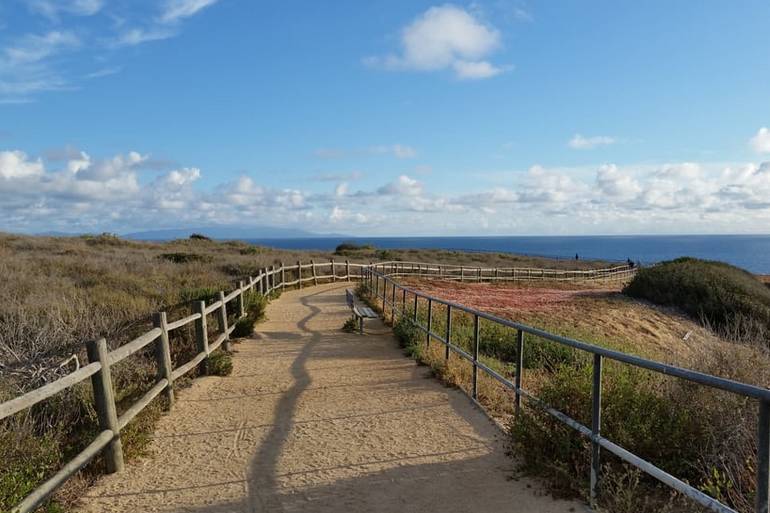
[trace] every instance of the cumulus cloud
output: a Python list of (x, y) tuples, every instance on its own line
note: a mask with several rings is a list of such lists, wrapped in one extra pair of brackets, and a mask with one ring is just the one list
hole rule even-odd
[(585, 137), (578, 133), (573, 136), (568, 142), (568, 146), (573, 149), (584, 150), (592, 149), (613, 144), (617, 141), (614, 137), (606, 136), (597, 136)]
[(770, 131), (767, 127), (763, 127), (758, 130), (756, 135), (750, 139), (750, 144), (754, 151), (758, 153), (770, 153)]
[(643, 190), (637, 181), (629, 175), (620, 171), (616, 165), (611, 164), (609, 165), (602, 165), (597, 172), (597, 176), (596, 181), (599, 188), (607, 197), (621, 200), (634, 198)]
[(360, 156), (385, 155), (389, 155), (399, 159), (409, 159), (417, 157), (417, 150), (411, 146), (402, 144), (393, 144), (391, 145), (378, 145), (365, 148), (348, 150), (336, 148), (321, 148), (314, 151), (314, 155), (319, 158), (329, 160)]
[(172, 23), (184, 18), (192, 16), (204, 9), (218, 2), (220, 0), (166, 0), (164, 10), (159, 19), (164, 23)]
[(133, 231), (151, 226), (178, 227), (204, 224), (266, 224), (304, 227), (322, 232), (335, 225), (335, 231), (360, 230), (373, 234), (458, 232), (476, 233), (485, 226), (499, 233), (594, 233), (684, 231), (761, 231), (770, 221), (770, 163), (715, 164), (690, 162), (632, 166), (612, 164), (567, 168), (533, 167), (505, 174), (503, 182), (487, 188), (476, 180), (459, 193), (438, 193), (427, 183), (402, 173), (391, 180), (368, 181), (364, 188), (351, 192), (348, 180), (337, 180), (333, 187), (308, 180), (303, 188), (273, 188), (246, 174), (205, 189), (201, 184), (204, 171), (196, 167), (150, 168), (151, 156), (134, 151), (103, 158), (71, 147), (36, 157), (19, 150), (0, 151), (0, 230), (17, 231)]
[(501, 46), (501, 34), (496, 28), (488, 24), (472, 13), (456, 5), (447, 4), (432, 7), (415, 19), (401, 31), (401, 53), (388, 55), (384, 57), (369, 57), (363, 61), (367, 64), (393, 70), (436, 71), (450, 69), (460, 79), (479, 79), (492, 77), (499, 74), (503, 71), (502, 67), (492, 64), (487, 58)]
[(60, 14), (68, 14), (78, 16), (91, 16), (96, 14), (104, 7), (104, 0), (27, 0), (28, 7), (33, 11), (53, 20), (57, 20)]
[(422, 185), (420, 182), (405, 175), (401, 175), (394, 181), (378, 189), (378, 193), (382, 195), (416, 196), (419, 196), (422, 192)]

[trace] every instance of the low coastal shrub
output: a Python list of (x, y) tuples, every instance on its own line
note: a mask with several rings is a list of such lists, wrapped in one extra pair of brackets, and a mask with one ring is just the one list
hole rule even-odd
[(209, 375), (220, 376), (229, 376), (232, 372), (233, 364), (231, 355), (223, 350), (217, 350), (208, 357), (207, 362), (207, 372)]
[(684, 257), (639, 270), (635, 277), (624, 289), (625, 294), (661, 305), (676, 307), (698, 320), (702, 320), (719, 330), (740, 326), (747, 338), (764, 338), (766, 344), (770, 344), (766, 334), (770, 332), (770, 290), (753, 275), (739, 268), (725, 263)]
[(346, 320), (341, 329), (347, 333), (353, 333), (358, 332), (359, 328), (359, 321), (355, 316), (351, 316)]

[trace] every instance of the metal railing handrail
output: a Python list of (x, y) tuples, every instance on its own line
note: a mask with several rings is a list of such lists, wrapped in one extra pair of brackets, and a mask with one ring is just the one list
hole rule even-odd
[[(477, 378), (479, 369), (514, 392), (516, 412), (520, 410), (522, 397), (589, 439), (592, 445), (590, 487), (591, 502), (595, 502), (597, 496), (601, 469), (599, 461), (601, 447), (711, 510), (721, 513), (737, 513), (733, 509), (609, 440), (601, 435), (601, 396), (603, 359), (608, 359), (757, 400), (759, 404), (757, 431), (758, 460), (757, 473), (756, 513), (767, 513), (770, 509), (770, 390), (763, 388), (643, 358), (554, 334), (463, 305), (436, 297), (399, 284), (395, 278), (410, 275), (410, 271), (419, 276), (437, 277), (430, 274), (423, 274), (425, 264), (413, 263), (421, 267), (400, 267), (391, 274), (385, 272), (391, 264), (373, 264), (364, 270), (364, 280), (376, 299), (382, 301), (383, 317), (387, 317), (387, 309), (391, 308), (391, 320), (395, 322), (397, 310), (426, 335), (426, 341), (437, 340), (446, 346), (445, 358), (453, 351), (472, 364), (473, 372), (471, 398), (477, 402)], [(558, 343), (593, 355), (592, 424), (589, 428), (563, 413), (548, 406), (521, 386), (525, 333)], [(480, 338), (479, 325), (480, 318), (517, 330), (517, 357), (514, 383), (479, 361), (478, 355)], [(453, 309), (472, 315), (474, 320), (473, 355), (451, 342), (451, 316)], [(435, 304), (445, 305), (447, 312), (446, 334), (442, 336), (432, 331), (432, 309)], [(427, 301), (427, 326), (418, 322), (417, 305), (420, 298)], [(407, 315), (407, 295), (413, 296), (414, 305), (413, 318)], [(401, 292), (401, 307), (398, 307), (397, 290)]]

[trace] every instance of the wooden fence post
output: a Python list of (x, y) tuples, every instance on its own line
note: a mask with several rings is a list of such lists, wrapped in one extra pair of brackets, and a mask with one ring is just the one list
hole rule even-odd
[(239, 307), (239, 318), (245, 317), (245, 300), (244, 293), (245, 295), (244, 285), (244, 281), (239, 281), (238, 285), (239, 285), (238, 305)]
[(156, 360), (158, 369), (157, 382), (164, 378), (168, 381), (165, 391), (169, 411), (174, 404), (173, 375), (173, 367), (171, 359), (169, 338), (167, 326), (167, 317), (166, 312), (153, 313), (153, 321), (154, 327), (161, 329), (161, 334), (156, 345)]
[(313, 281), (314, 285), (318, 285), (318, 283), (316, 271), (316, 266), (313, 260), (311, 260), (311, 265)]
[(264, 282), (264, 276), (263, 271), (261, 268), (258, 277), (259, 287), (259, 291), (260, 295), (265, 295), (264, 289), (264, 285), (263, 280)]
[(297, 266), (298, 272), (297, 270), (298, 280), (298, 288), (302, 290), (302, 274), (301, 261), (297, 261)]
[(350, 265), (348, 260), (345, 261), (346, 271), (346, 277), (347, 281), (350, 281)]
[(230, 346), (229, 335), (227, 335), (228, 326), (227, 315), (227, 310), (225, 300), (225, 295), (223, 291), (219, 291), (219, 301), (221, 302), (221, 306), (218, 310), (219, 318), (219, 327), (221, 331), (225, 336), (223, 344), (223, 349), (226, 351), (230, 351), (231, 347)]
[(283, 291), (285, 288), (285, 267), (284, 262), (281, 262), (281, 268), (280, 266), (281, 276), (281, 290)]
[(332, 282), (336, 282), (335, 263), (333, 258), (332, 260), (331, 258), (330, 263), (332, 278)]
[[(205, 311), (206, 306), (204, 301), (197, 301), (193, 303), (194, 313), (200, 314), (200, 318), (195, 320), (195, 325), (196, 347), (198, 354), (202, 353), (208, 355), (209, 351), (208, 342), (207, 323), (207, 319)], [(203, 374), (207, 374), (208, 371), (207, 358), (202, 361), (200, 369)]]
[(113, 434), (112, 441), (106, 446), (105, 456), (107, 472), (112, 473), (122, 471), (124, 467), (124, 462), (112, 382), (106, 341), (103, 337), (95, 341), (89, 341), (86, 346), (89, 362), (97, 362), (101, 363), (101, 369), (91, 377), (95, 404), (101, 430), (111, 430)]

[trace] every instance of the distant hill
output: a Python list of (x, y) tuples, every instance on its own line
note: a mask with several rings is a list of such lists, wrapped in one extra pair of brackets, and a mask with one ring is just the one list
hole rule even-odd
[(226, 240), (276, 239), (297, 238), (332, 237), (343, 237), (343, 235), (331, 234), (319, 234), (298, 229), (263, 226), (248, 227), (214, 226), (212, 227), (198, 227), (174, 229), (153, 230), (123, 234), (122, 237), (136, 240), (157, 241), (187, 238), (194, 233), (201, 234), (213, 239)]

